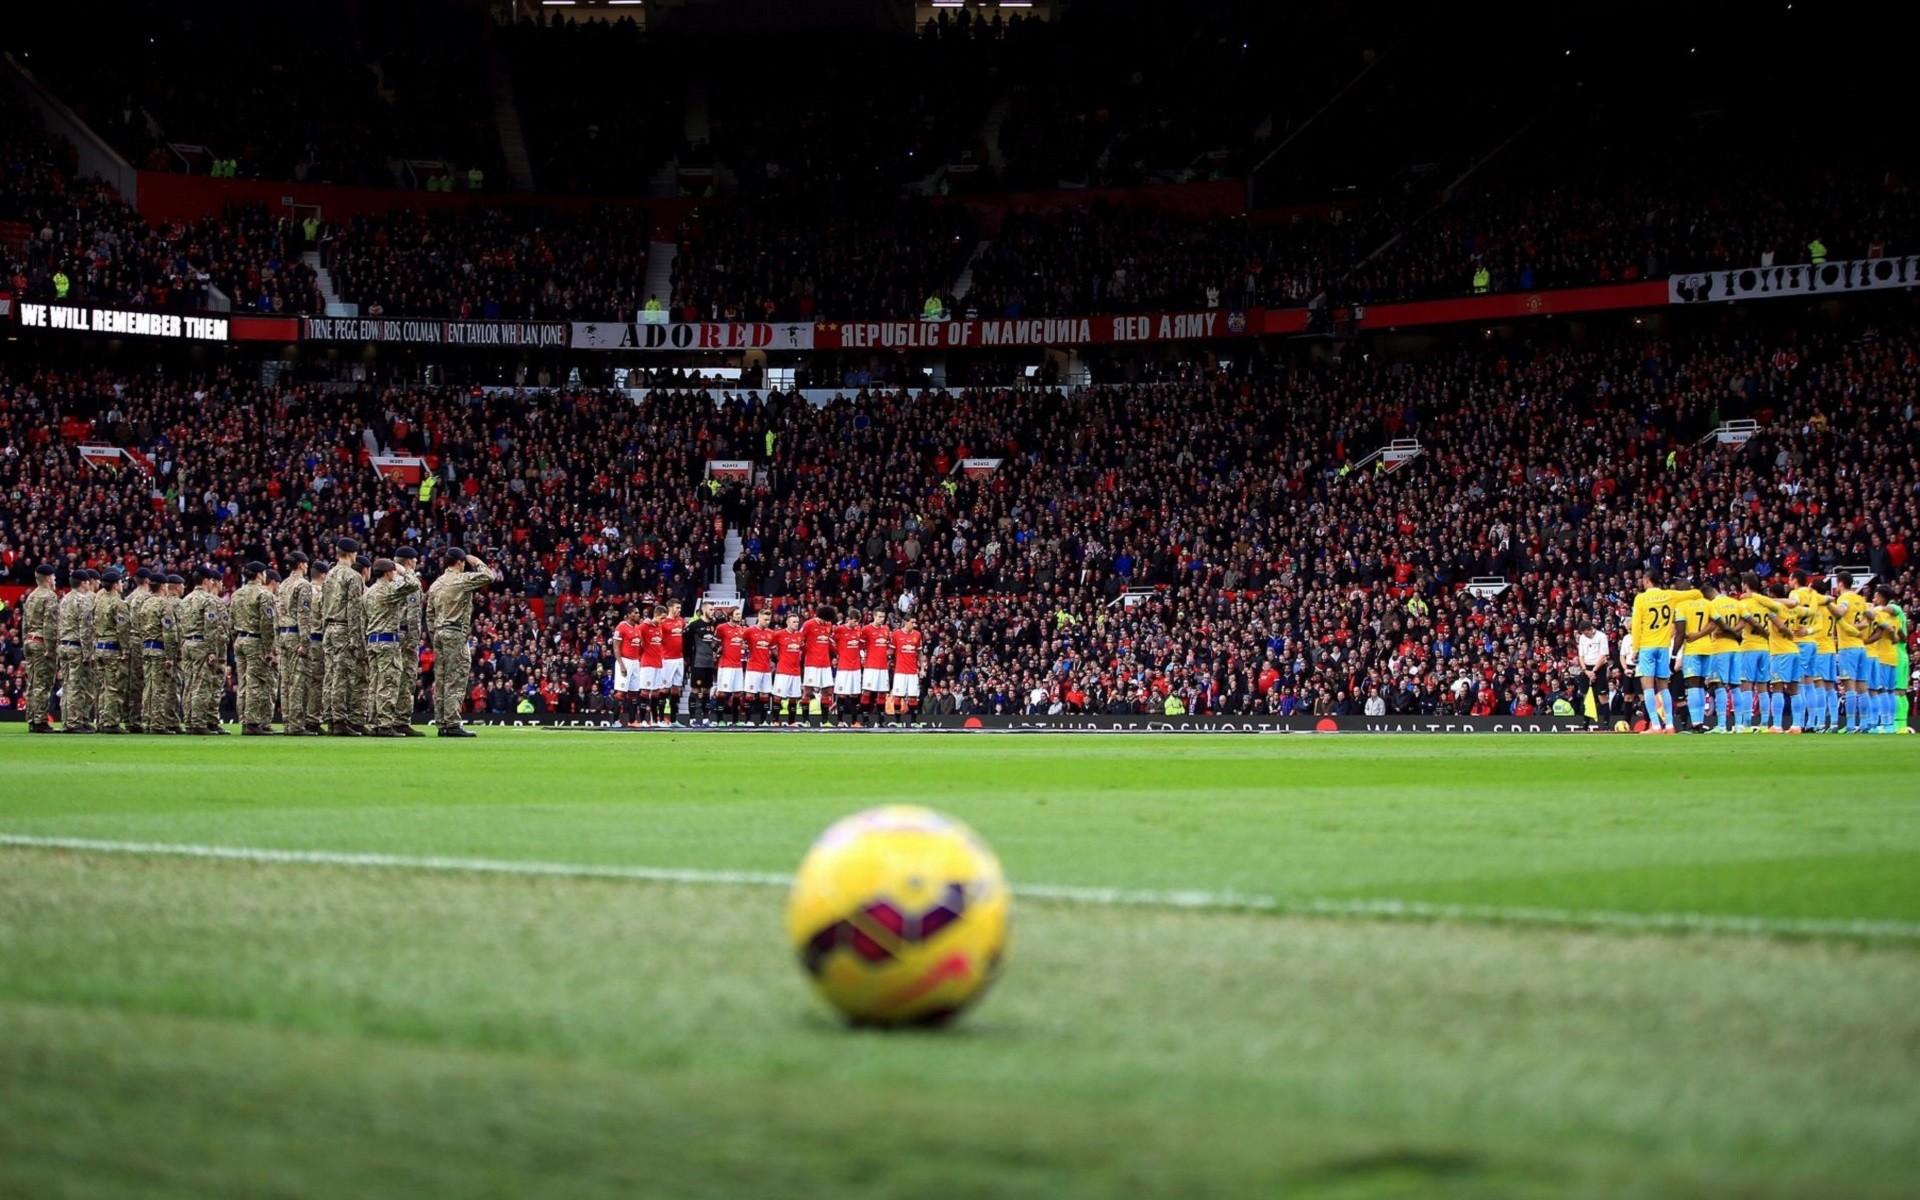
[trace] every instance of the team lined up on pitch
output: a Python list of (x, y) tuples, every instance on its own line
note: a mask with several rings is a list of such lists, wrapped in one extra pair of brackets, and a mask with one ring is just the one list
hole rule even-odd
[(402, 545), (389, 557), (368, 560), (352, 538), (333, 542), (334, 563), (313, 562), (301, 551), (287, 555), (284, 574), (258, 561), (245, 564), (243, 585), (226, 598), (218, 569), (195, 567), (184, 575), (140, 567), (129, 580), (118, 568), (77, 571), (64, 598), (54, 588), (56, 568), (42, 564), (21, 612), (28, 683), (26, 710), (29, 732), (49, 733), (57, 680), (62, 733), (224, 734), (218, 719), (230, 655), (243, 735), (272, 734), (276, 707), (287, 735), (416, 737), (410, 715), (424, 637), (433, 650), (435, 715), (440, 737), (472, 737), (460, 718), (469, 675), (473, 595), (502, 576), (458, 546), (440, 552), (445, 570), (423, 588), (416, 549)]

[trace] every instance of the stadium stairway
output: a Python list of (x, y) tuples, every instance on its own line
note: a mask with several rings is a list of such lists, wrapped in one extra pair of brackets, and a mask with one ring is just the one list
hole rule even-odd
[(503, 157), (516, 190), (525, 193), (535, 191), (535, 181), (520, 115), (515, 97), (511, 71), (506, 56), (495, 39), (492, 20), (485, 22), (495, 123)]
[(991, 244), (990, 239), (981, 239), (974, 248), (962, 270), (951, 286), (950, 293), (956, 302), (964, 301), (971, 289), (974, 263), (987, 251)]
[(329, 271), (322, 263), (321, 256), (318, 251), (305, 251), (302, 255), (302, 262), (315, 272), (317, 288), (325, 304), (325, 314), (331, 316), (344, 315), (357, 315), (357, 309), (349, 313), (342, 305)]
[(1000, 134), (1012, 110), (1013, 102), (1011, 97), (1002, 96), (991, 107), (983, 123), (981, 139), (986, 151), (988, 164), (997, 173), (1004, 171), (1006, 161), (1000, 145)]
[(659, 297), (663, 304), (672, 305), (673, 264), (677, 255), (677, 243), (672, 241), (654, 241), (649, 244), (644, 293), (646, 297)]
[(703, 597), (704, 602), (736, 605), (741, 601), (733, 565), (743, 551), (744, 543), (739, 527), (729, 527), (726, 532), (722, 560), (716, 581), (710, 583)]

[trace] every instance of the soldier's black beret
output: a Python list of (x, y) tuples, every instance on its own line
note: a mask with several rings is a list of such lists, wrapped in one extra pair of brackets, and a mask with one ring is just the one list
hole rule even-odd
[(152, 578), (154, 573), (151, 569), (145, 566), (140, 566), (134, 573), (135, 580), (148, 580)]
[(332, 564), (324, 560), (318, 560), (311, 563), (311, 574), (316, 575), (323, 575), (331, 569)]
[(371, 561), (366, 554), (357, 554), (355, 560), (355, 566), (359, 568), (366, 568), (371, 566)]
[(244, 572), (248, 577), (265, 573), (268, 569), (265, 564), (256, 560), (252, 560), (247, 562), (244, 567)]
[(206, 567), (196, 566), (190, 569), (188, 573), (189, 579), (196, 584), (212, 577)]
[(38, 577), (50, 577), (57, 574), (56, 568), (50, 564), (41, 564), (36, 566), (34, 573)]
[(382, 557), (372, 561), (371, 568), (375, 575), (384, 575), (394, 571), (398, 565), (390, 558)]
[(467, 552), (464, 548), (456, 546), (452, 546), (445, 549), (444, 556), (448, 562), (464, 562), (467, 556)]
[(268, 581), (277, 583), (282, 581), (282, 575), (276, 570), (270, 568), (266, 570), (265, 575)]
[(99, 578), (98, 573), (90, 569), (83, 568), (73, 573), (73, 577), (76, 581), (83, 582), (95, 581)]
[(296, 550), (287, 555), (289, 563), (304, 564), (309, 562), (309, 556), (302, 551)]
[(164, 576), (164, 583), (172, 585), (184, 585), (186, 581), (184, 577), (175, 573), (170, 573)]
[(353, 538), (342, 536), (336, 540), (335, 545), (336, 551), (342, 554), (358, 552), (360, 548), (358, 542)]
[(417, 560), (419, 556), (418, 552), (413, 546), (402, 546), (393, 551), (392, 556), (395, 560)]
[(103, 569), (99, 574), (99, 578), (106, 582), (119, 582), (124, 576), (120, 567), (110, 566)]

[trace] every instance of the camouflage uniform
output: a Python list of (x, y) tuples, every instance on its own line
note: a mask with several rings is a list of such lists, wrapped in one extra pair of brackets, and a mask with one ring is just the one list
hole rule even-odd
[(442, 731), (460, 728), (471, 670), (468, 642), (471, 627), (473, 594), (494, 581), (486, 570), (458, 570), (450, 568), (442, 572), (429, 588), (425, 607), (434, 651), (435, 697), (436, 722)]
[(96, 733), (125, 733), (127, 715), (125, 701), (133, 634), (127, 601), (120, 593), (117, 581), (112, 581), (95, 597), (92, 626), (96, 696), (94, 705)]
[(414, 590), (409, 593), (402, 614), (399, 631), (401, 652), (402, 724), (411, 729), (420, 672), (419, 666), (424, 624), (424, 590), (417, 571), (402, 568), (402, 574), (413, 582)]
[(63, 730), (70, 733), (92, 732), (95, 687), (93, 676), (93, 595), (76, 587), (60, 600), (58, 614), (59, 668), (62, 704), (61, 710)]
[(153, 596), (142, 608), (137, 631), (141, 640), (144, 665), (144, 693), (142, 703), (142, 727), (147, 733), (172, 734), (181, 732), (181, 637), (179, 615), (183, 600), (179, 597), (161, 594)]
[(323, 681), (322, 716), (332, 732), (339, 733), (361, 724), (360, 700), (365, 655), (363, 595), (364, 584), (355, 568), (341, 564), (328, 573), (323, 586), (319, 620), (322, 629)]
[(277, 598), (275, 627), (279, 670), (282, 721), (288, 733), (306, 731), (310, 726), (307, 708), (308, 627), (311, 621), (312, 585), (305, 575), (291, 575), (282, 585)]
[(369, 690), (375, 700), (369, 728), (375, 732), (401, 732), (401, 727), (410, 725), (411, 693), (403, 699), (401, 691), (404, 685), (404, 656), (399, 629), (410, 598), (420, 590), (417, 578), (396, 570), (378, 581), (366, 592), (364, 603), (371, 674)]
[(56, 670), (60, 600), (57, 591), (43, 582), (25, 597), (22, 613), (22, 637), (25, 652), (26, 690), (25, 714), (30, 726), (47, 727)]
[(274, 597), (258, 580), (250, 580), (235, 592), (229, 607), (232, 624), (238, 715), (245, 731), (259, 731), (271, 725), (274, 706), (274, 687), (272, 669), (269, 659), (274, 645)]
[(206, 609), (207, 645), (213, 656), (210, 672), (202, 679), (203, 692), (198, 699), (207, 717), (204, 731), (221, 733), (221, 712), (227, 677), (227, 647), (231, 641), (232, 617), (228, 602), (215, 591), (211, 595)]
[(225, 626), (224, 617), (225, 605), (216, 594), (196, 588), (183, 598), (179, 612), (179, 624), (181, 647), (183, 728), (187, 733), (204, 734), (218, 729), (218, 705), (223, 682)]
[(139, 643), (143, 612), (157, 597), (149, 582), (144, 580), (128, 598), (129, 632), (132, 644), (127, 647), (128, 679), (124, 694), (123, 707), (128, 731), (136, 733), (143, 732), (145, 656)]

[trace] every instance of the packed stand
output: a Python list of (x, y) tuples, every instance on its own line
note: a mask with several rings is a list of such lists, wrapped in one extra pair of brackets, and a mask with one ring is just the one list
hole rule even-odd
[[(1174, 694), (1189, 712), (1302, 712), (1539, 713), (1584, 687), (1573, 668), (1574, 627), (1586, 617), (1617, 638), (1643, 566), (1706, 574), (1863, 566), (1913, 596), (1916, 505), (1914, 385), (1920, 382), (1920, 339), (1854, 325), (1846, 334), (1619, 339), (1576, 349), (1485, 345), (1407, 361), (1323, 361), (1056, 392), (873, 393), (819, 407), (788, 397), (716, 404), (703, 393), (656, 393), (640, 404), (596, 390), (484, 395), (451, 390), (271, 388), (227, 378), (170, 384), (73, 373), (16, 374), (3, 387), (0, 556), (13, 583), (34, 564), (276, 560), (343, 530), (372, 542), (481, 547), (507, 574), (476, 627), (476, 687), (558, 711), (593, 707), (608, 691), (606, 634), (635, 595), (690, 605), (719, 571), (725, 529), (743, 531), (736, 583), (784, 611), (828, 602), (914, 614), (926, 633), (930, 711), (1154, 711)], [(432, 501), (377, 475), (362, 451), (429, 455), (444, 479)], [(73, 451), (82, 436), (144, 451), (156, 472), (93, 470)], [(753, 486), (702, 486), (706, 459), (748, 458), (765, 470)], [(1426, 453), (1392, 473), (1358, 462), (1393, 437), (1417, 437)], [(1729, 418), (1754, 418), (1763, 431), (1740, 447), (1700, 439)], [(991, 477), (972, 479), (955, 465), (978, 456), (1003, 460)], [(1474, 576), (1503, 576), (1507, 590), (1485, 596), (1463, 587)]]
[(978, 241), (964, 208), (911, 200), (856, 206), (775, 190), (754, 201), (705, 206), (694, 211), (681, 228), (673, 270), (672, 312), (680, 320), (829, 320), (922, 317), (933, 299), (943, 315), (951, 310), (950, 292)]
[(472, 208), (456, 212), (395, 211), (379, 216), (359, 216), (324, 230), (322, 255), (342, 300), (358, 305), (362, 314), (473, 319), (568, 319), (633, 320), (643, 304), (650, 227), (644, 210), (598, 208), (575, 214), (520, 208)]

